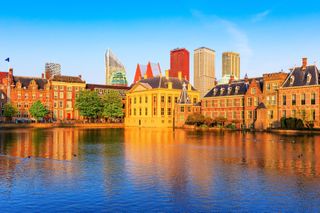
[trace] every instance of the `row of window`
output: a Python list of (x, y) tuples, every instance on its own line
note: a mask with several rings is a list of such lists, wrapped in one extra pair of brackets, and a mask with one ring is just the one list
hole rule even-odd
[[(133, 98), (133, 104), (137, 104), (137, 100), (140, 104), (144, 103), (148, 103), (148, 101), (149, 101), (147, 96), (143, 97), (140, 96), (139, 98), (135, 97)], [(177, 103), (178, 101), (178, 97), (176, 97), (168, 96), (167, 99), (167, 103), (172, 103), (174, 100), (174, 103)], [(161, 103), (165, 103), (165, 98), (166, 100), (165, 96), (161, 96), (160, 99)], [(156, 103), (157, 101), (157, 96), (153, 96), (153, 103)], [(197, 103), (197, 98), (193, 98), (193, 103)], [(131, 98), (129, 98), (129, 104), (131, 104), (132, 102), (131, 103)]]
[(244, 102), (244, 100), (242, 99), (228, 99), (226, 100), (218, 100), (204, 101), (205, 107), (223, 107), (227, 106), (234, 107), (243, 106)]
[[(283, 110), (282, 113), (282, 117), (294, 117), (294, 118), (298, 117), (303, 119), (307, 119), (308, 121), (308, 119), (313, 121), (316, 120), (316, 113), (314, 109), (310, 109), (312, 110)], [(291, 114), (288, 114), (289, 113)]]
[(67, 91), (72, 91), (72, 89), (73, 87), (75, 91), (83, 90), (84, 88), (77, 87), (65, 86), (59, 86), (55, 85), (54, 87), (53, 85), (53, 89), (56, 91), (60, 90), (61, 92), (61, 90), (64, 91), (66, 87)]
[[(314, 93), (312, 93), (310, 98), (311, 99), (307, 101), (312, 105), (315, 105), (316, 103), (316, 94)], [(306, 94), (301, 94), (300, 97), (300, 105), (305, 105), (307, 102), (306, 98)], [(291, 95), (291, 105), (297, 105), (297, 98), (296, 94), (292, 94), (294, 95)], [(282, 105), (287, 105), (287, 97), (288, 96), (284, 95), (282, 97)]]

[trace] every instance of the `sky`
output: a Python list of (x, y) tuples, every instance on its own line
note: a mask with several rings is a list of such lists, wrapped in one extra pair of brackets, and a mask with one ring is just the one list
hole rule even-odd
[[(249, 77), (256, 77), (266, 73), (285, 71), (294, 66), (300, 66), (302, 57), (308, 57), (309, 64), (320, 63), (320, 2), (313, 0), (298, 1), (294, 0), (231, 0), (227, 1), (215, 0), (187, 0), (137, 1), (77, 0), (33, 0), (25, 1), (11, 0), (0, 2), (0, 70), (6, 71), (10, 65), (14, 70), (14, 75), (35, 76), (41, 76), (46, 62), (52, 62), (61, 63), (63, 75), (82, 75), (87, 83), (105, 83), (105, 65), (104, 56), (107, 49), (111, 48), (125, 66), (129, 83), (132, 82), (137, 63), (159, 62), (163, 71), (170, 68), (170, 50), (179, 47), (187, 48), (190, 52), (190, 75), (193, 83), (193, 49), (204, 46), (216, 50), (216, 78), (221, 79), (222, 52), (229, 51), (239, 52), (241, 59), (241, 78), (247, 73)], [(8, 56), (11, 60), (10, 64), (4, 61)]]

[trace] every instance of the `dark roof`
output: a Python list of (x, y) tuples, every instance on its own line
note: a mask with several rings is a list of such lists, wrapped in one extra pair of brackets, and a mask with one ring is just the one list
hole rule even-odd
[[(295, 87), (302, 86), (315, 85), (319, 85), (319, 72), (316, 66), (314, 65), (310, 65), (303, 69), (303, 67), (295, 67), (290, 73), (284, 82), (282, 86), (283, 87)], [(311, 76), (311, 79), (309, 83), (307, 81), (308, 75)], [(290, 82), (293, 77), (295, 79), (291, 85)]]
[(264, 103), (262, 102), (260, 102), (256, 109), (266, 109), (266, 107)]
[[(185, 79), (180, 79), (175, 77), (171, 77), (167, 78), (168, 77), (163, 77), (157, 76), (157, 77), (145, 79), (143, 79), (139, 81), (140, 83), (149, 85), (152, 88), (168, 88), (168, 82), (171, 82), (172, 84), (172, 89), (182, 89), (183, 87), (183, 83), (186, 83), (188, 86), (189, 82)], [(197, 90), (193, 87), (192, 85), (192, 90)]]
[(259, 84), (261, 92), (263, 88), (263, 78), (261, 77), (258, 78), (248, 79), (247, 83), (244, 79), (233, 81), (232, 83), (228, 84), (219, 84), (212, 88), (204, 97), (217, 97), (226, 96), (241, 95), (245, 95), (249, 87), (249, 86), (253, 79), (254, 80)]
[(13, 76), (13, 80), (14, 84), (16, 84), (20, 81), (21, 83), (21, 87), (28, 87), (31, 81), (34, 80), (35, 80), (37, 85), (38, 85), (38, 89), (44, 89), (45, 83), (46, 85), (48, 81), (46, 79), (34, 77), (27, 77), (17, 76)]
[(108, 89), (129, 90), (130, 88), (131, 87), (123, 86), (110, 85), (94, 84), (86, 84), (86, 89), (88, 89), (93, 90), (97, 88), (102, 89)]
[(55, 75), (51, 77), (50, 80), (53, 81), (67, 82), (72, 83), (85, 83), (85, 81), (80, 78), (82, 77), (78, 76), (69, 76), (59, 75)]

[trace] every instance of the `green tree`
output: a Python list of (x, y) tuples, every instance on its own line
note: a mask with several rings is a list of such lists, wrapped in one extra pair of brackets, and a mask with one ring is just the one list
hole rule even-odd
[(102, 114), (106, 119), (111, 120), (123, 117), (124, 113), (123, 114), (123, 109), (122, 98), (119, 92), (111, 90), (110, 92), (105, 94), (102, 99), (103, 99), (103, 103), (104, 105)]
[(76, 98), (75, 106), (79, 111), (80, 115), (84, 116), (85, 118), (89, 118), (90, 121), (93, 118), (97, 118), (102, 113), (103, 105), (101, 99), (96, 91), (83, 90), (85, 91), (80, 91), (77, 97)]
[(34, 102), (30, 108), (29, 111), (32, 117), (33, 117), (38, 121), (43, 118), (47, 115), (48, 115), (49, 111), (49, 110), (45, 108), (45, 107), (41, 102), (41, 101), (37, 100), (39, 101)]
[(17, 110), (11, 103), (8, 103), (4, 104), (4, 115), (7, 119), (11, 121), (12, 117), (16, 115), (17, 111)]

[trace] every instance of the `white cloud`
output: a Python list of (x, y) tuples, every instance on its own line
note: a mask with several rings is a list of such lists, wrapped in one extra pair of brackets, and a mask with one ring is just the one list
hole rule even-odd
[(255, 23), (261, 21), (267, 17), (271, 12), (270, 10), (266, 10), (262, 12), (254, 15), (251, 20), (254, 24)]

